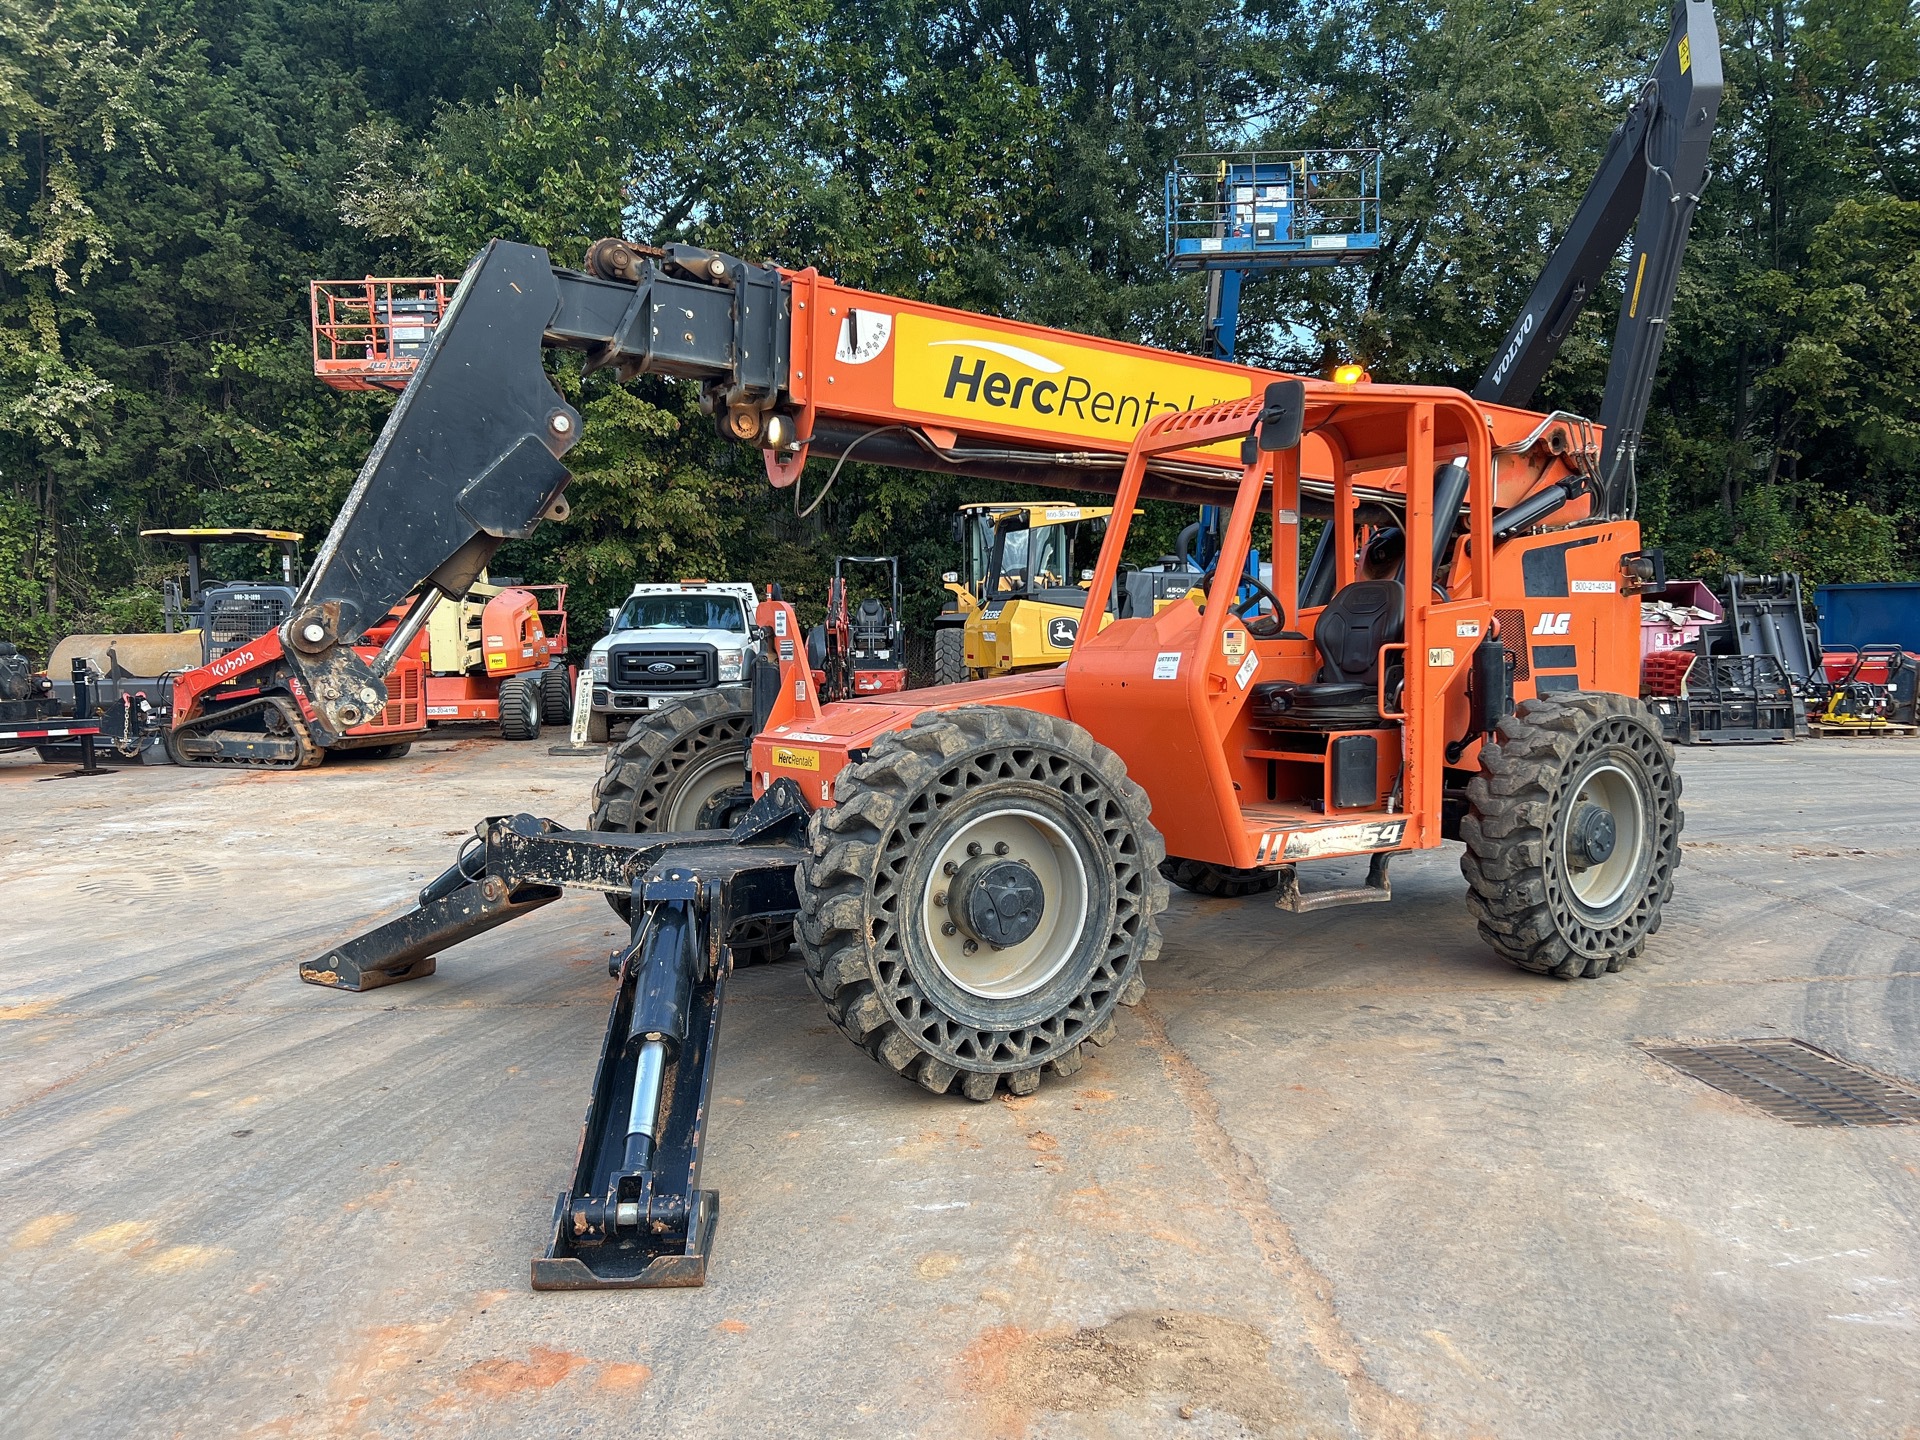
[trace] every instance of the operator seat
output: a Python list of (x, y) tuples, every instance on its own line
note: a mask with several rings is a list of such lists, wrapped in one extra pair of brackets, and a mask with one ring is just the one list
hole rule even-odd
[(1251, 693), (1251, 717), (1255, 724), (1271, 727), (1314, 729), (1362, 728), (1383, 723), (1378, 708), (1379, 654), (1381, 646), (1401, 642), (1404, 633), (1405, 595), (1403, 584), (1393, 580), (1361, 580), (1343, 587), (1323, 609), (1312, 636), (1323, 663), (1316, 682), (1273, 681), (1254, 686)]
[(853, 648), (863, 652), (885, 652), (889, 649), (891, 640), (889, 617), (885, 605), (880, 600), (870, 598), (860, 602), (851, 618), (850, 625)]

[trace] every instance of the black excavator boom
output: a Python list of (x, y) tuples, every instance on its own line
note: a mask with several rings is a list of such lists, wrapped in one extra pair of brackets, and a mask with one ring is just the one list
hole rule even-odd
[(1631, 229), (1634, 235), (1600, 414), (1604, 433), (1598, 470), (1598, 507), (1607, 515), (1632, 515), (1634, 508), (1634, 463), (1694, 211), (1707, 177), (1708, 152), (1723, 87), (1721, 54), (1711, 0), (1677, 0), (1666, 46), (1633, 106), (1614, 134), (1599, 170), (1521, 311), (1472, 392), (1481, 401), (1526, 407), (1569, 333), (1585, 301), (1599, 286)]

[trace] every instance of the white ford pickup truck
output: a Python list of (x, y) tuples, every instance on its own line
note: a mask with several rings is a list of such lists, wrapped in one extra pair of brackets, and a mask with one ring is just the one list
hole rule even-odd
[(587, 661), (592, 680), (591, 738), (599, 742), (609, 738), (609, 728), (646, 711), (678, 705), (691, 695), (747, 684), (758, 648), (752, 622), (757, 597), (751, 584), (696, 580), (636, 585), (623, 605), (609, 613), (609, 633), (592, 647)]

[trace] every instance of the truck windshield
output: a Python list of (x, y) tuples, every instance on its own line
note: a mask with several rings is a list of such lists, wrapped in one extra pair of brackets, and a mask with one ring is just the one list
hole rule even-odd
[(700, 629), (719, 630), (745, 634), (748, 628), (742, 603), (732, 597), (680, 594), (631, 596), (623, 607), (613, 628), (617, 630), (678, 629)]

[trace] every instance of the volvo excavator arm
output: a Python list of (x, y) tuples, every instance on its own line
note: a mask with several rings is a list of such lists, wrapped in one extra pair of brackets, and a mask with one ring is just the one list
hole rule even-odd
[(1694, 211), (1707, 177), (1708, 152), (1723, 86), (1721, 54), (1710, 0), (1679, 0), (1673, 11), (1669, 37), (1651, 75), (1616, 132), (1575, 216), (1550, 257), (1526, 302), (1472, 392), (1481, 402), (1527, 406), (1588, 297), (1598, 288), (1631, 229), (1634, 236), (1600, 415), (1603, 436), (1596, 480), (1600, 514), (1631, 515), (1634, 510), (1634, 463)]

